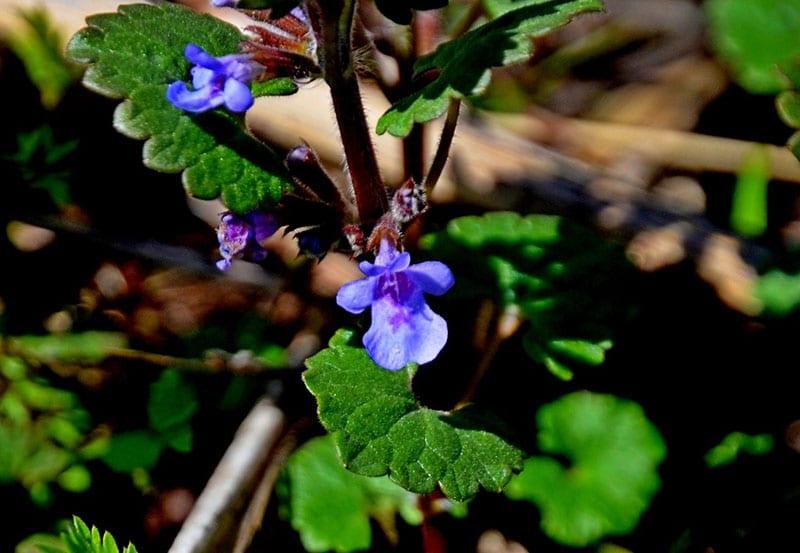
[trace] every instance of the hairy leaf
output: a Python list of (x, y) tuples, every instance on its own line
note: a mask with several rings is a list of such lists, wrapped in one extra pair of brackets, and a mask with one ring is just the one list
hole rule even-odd
[(415, 77), (422, 77), (430, 73), (435, 73), (435, 77), (416, 92), (398, 101), (379, 120), (376, 131), (380, 134), (387, 132), (397, 137), (408, 136), (415, 123), (424, 123), (440, 116), (446, 111), (451, 98), (463, 99), (478, 94), (484, 90), (490, 81), (491, 68), (513, 64), (529, 57), (534, 52), (532, 38), (546, 33), (566, 23), (574, 16), (582, 12), (602, 9), (601, 0), (547, 0), (537, 2), (509, 12), (467, 33), (459, 38), (443, 44), (432, 53), (418, 60), (414, 68)]
[(476, 410), (465, 409), (451, 413), (440, 412), (420, 406), (411, 389), (411, 380), (416, 369), (413, 364), (397, 372), (386, 371), (375, 364), (363, 348), (354, 344), (354, 332), (341, 329), (331, 340), (330, 347), (307, 360), (303, 377), (307, 387), (317, 399), (319, 417), (324, 427), (332, 434), (343, 462), (350, 471), (367, 476), (387, 475), (396, 483), (414, 493), (431, 493), (438, 485), (447, 497), (455, 501), (464, 501), (476, 494), (481, 486), (490, 491), (500, 491), (514, 472), (521, 466), (522, 452), (490, 429), (492, 425)]
[(786, 80), (782, 70), (800, 56), (800, 43), (797, 39), (800, 34), (800, 0), (708, 0), (705, 5), (709, 17), (712, 43), (719, 56), (731, 66), (735, 77), (742, 86), (754, 93), (776, 93), (786, 88)]
[(370, 517), (374, 518), (389, 529), (393, 529), (395, 514), (399, 513), (409, 524), (420, 524), (423, 516), (415, 506), (416, 496), (402, 489), (385, 477), (374, 478), (356, 475), (344, 469), (337, 455), (333, 441), (329, 436), (312, 439), (291, 456), (286, 466), (289, 488), (288, 502), (291, 524), (299, 533), (305, 549), (311, 552), (335, 551), (342, 553), (369, 549), (371, 542)]
[[(274, 204), (291, 185), (279, 161), (271, 150), (243, 131), (237, 121), (221, 111), (192, 116), (172, 106), (164, 95), (168, 84), (176, 80), (188, 80), (190, 65), (183, 55), (187, 43), (194, 43), (216, 56), (234, 53), (243, 38), (236, 28), (215, 18), (169, 3), (154, 5), (137, 4), (120, 6), (117, 13), (91, 16), (87, 20), (88, 26), (74, 36), (68, 46), (68, 55), (77, 62), (89, 65), (82, 82), (91, 90), (113, 98), (126, 99), (114, 113), (114, 125), (117, 130), (133, 139), (146, 140), (143, 154), (144, 164), (155, 170), (170, 173), (182, 172), (184, 185), (196, 197), (209, 200), (220, 196), (230, 210), (242, 213), (250, 211), (262, 204)], [(285, 83), (279, 84), (271, 92), (287, 93)], [(256, 93), (268, 93), (269, 85), (258, 85)]]
[(572, 379), (575, 366), (596, 366), (602, 364), (613, 343), (614, 328), (627, 317), (634, 302), (627, 284), (631, 272), (620, 250), (586, 230), (555, 216), (535, 215), (524, 216), (511, 212), (493, 212), (480, 216), (470, 216), (453, 219), (444, 231), (422, 237), (421, 247), (429, 251), (432, 257), (446, 262), (460, 275), (452, 294), (453, 298), (487, 297), (495, 299), (499, 305), (528, 321), (528, 329), (522, 343), (529, 356), (560, 378), (566, 380)]
[(556, 458), (545, 456), (530, 457), (526, 462), (524, 470), (509, 483), (505, 493), (512, 499), (531, 501), (542, 511), (541, 526), (547, 535), (561, 544), (582, 548), (608, 535), (625, 535), (633, 530), (661, 484), (657, 468), (666, 455), (666, 446), (659, 432), (646, 417), (640, 406), (636, 403), (611, 396), (577, 391), (539, 409), (537, 417), (539, 447), (544, 453), (566, 457), (570, 466), (565, 466)]

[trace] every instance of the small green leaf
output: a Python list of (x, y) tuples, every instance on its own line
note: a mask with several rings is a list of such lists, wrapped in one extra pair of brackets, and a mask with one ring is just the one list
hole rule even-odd
[[(170, 173), (183, 172), (183, 182), (190, 192), (198, 198), (213, 199), (219, 196), (230, 210), (242, 213), (251, 211), (263, 204), (274, 204), (291, 185), (280, 162), (272, 151), (242, 130), (238, 122), (221, 110), (197, 116), (192, 116), (172, 106), (165, 97), (167, 85), (175, 80), (188, 80), (190, 65), (183, 55), (187, 43), (195, 43), (213, 55), (218, 56), (236, 52), (243, 37), (236, 28), (220, 20), (171, 3), (153, 5), (137, 4), (120, 6), (117, 13), (96, 15), (87, 19), (89, 26), (74, 35), (68, 46), (68, 54), (73, 60), (89, 66), (82, 81), (91, 90), (113, 98), (126, 99), (115, 111), (114, 126), (119, 132), (138, 140), (146, 140), (143, 155), (145, 165), (155, 170)], [(265, 84), (258, 92), (265, 93), (270, 86), (281, 92), (286, 92), (286, 86)]]
[(768, 272), (760, 277), (755, 290), (755, 295), (763, 305), (763, 311), (765, 315), (782, 317), (789, 315), (800, 306), (800, 273), (787, 273), (776, 269)]
[(109, 332), (89, 331), (89, 332), (40, 336), (30, 335), (10, 338), (11, 343), (21, 355), (32, 357), (46, 363), (78, 363), (91, 364), (100, 363), (114, 350), (127, 347), (127, 339), (124, 334)]
[(740, 432), (733, 432), (724, 437), (721, 442), (706, 453), (704, 459), (708, 467), (713, 468), (730, 464), (736, 461), (741, 453), (744, 453), (755, 456), (765, 455), (771, 451), (774, 445), (774, 438), (769, 434), (748, 435)]
[(182, 424), (184, 425), (173, 426), (167, 429), (163, 432), (162, 437), (167, 445), (173, 449), (181, 453), (188, 453), (192, 451), (193, 445), (193, 431), (190, 424)]
[(639, 404), (607, 395), (579, 392), (564, 397), (539, 409), (537, 417), (539, 447), (544, 453), (566, 457), (570, 462), (569, 467), (552, 457), (539, 456), (528, 459), (521, 474), (513, 478), (506, 489), (506, 493), (511, 499), (531, 501), (542, 511), (541, 526), (547, 535), (561, 544), (576, 547), (585, 547), (609, 535), (623, 535), (632, 531), (660, 486), (657, 468), (666, 455), (666, 446), (658, 431), (647, 419)]
[(410, 133), (415, 123), (425, 123), (444, 114), (451, 98), (462, 99), (478, 94), (486, 88), (490, 81), (492, 68), (509, 65), (526, 59), (534, 52), (533, 39), (567, 23), (574, 16), (582, 12), (599, 10), (603, 6), (601, 0), (541, 0), (511, 11), (467, 33), (459, 38), (443, 44), (432, 53), (418, 60), (414, 67), (415, 77), (420, 77), (427, 73), (437, 73), (434, 79), (413, 94), (402, 99), (390, 108), (380, 119), (377, 126), (378, 135), (387, 132), (396, 137), (405, 137)]
[(731, 66), (735, 77), (740, 84), (752, 93), (776, 93), (786, 88), (784, 69), (800, 56), (800, 4), (800, 0), (709, 0), (704, 4), (709, 17), (712, 45), (720, 57)]
[(730, 218), (731, 226), (735, 231), (745, 237), (752, 238), (762, 235), (767, 230), (767, 196), (771, 172), (769, 153), (766, 147), (759, 146), (755, 148), (745, 160), (737, 176), (737, 181), (734, 191)]
[(332, 339), (329, 347), (306, 361), (307, 370), (302, 374), (306, 385), (317, 399), (319, 416), (323, 425), (332, 435), (345, 466), (353, 472), (367, 476), (380, 476), (388, 474), (392, 481), (414, 493), (431, 493), (438, 485), (447, 497), (455, 501), (464, 501), (475, 495), (481, 486), (490, 491), (500, 491), (514, 472), (521, 466), (522, 454), (520, 450), (490, 430), (484, 416), (475, 410), (465, 409), (450, 414), (420, 407), (411, 389), (411, 380), (416, 369), (413, 364), (397, 372), (386, 371), (375, 364), (364, 349), (354, 344), (354, 332), (340, 329)]
[(90, 488), (92, 480), (91, 474), (85, 466), (81, 465), (74, 465), (59, 475), (57, 480), (59, 485), (65, 490), (76, 493), (80, 493), (86, 491)]
[(312, 439), (291, 456), (286, 467), (290, 492), (288, 500), (292, 527), (299, 532), (305, 549), (310, 552), (334, 551), (344, 553), (369, 549), (371, 542), (370, 517), (392, 524), (396, 513), (403, 515), (410, 524), (421, 524), (422, 515), (415, 506), (416, 497), (394, 484), (385, 477), (373, 478), (357, 475), (344, 469), (337, 455), (333, 441), (329, 436)]
[(290, 95), (295, 93), (298, 91), (298, 87), (292, 79), (288, 78), (277, 78), (261, 82), (253, 82), (250, 87), (254, 97), (271, 96)]
[(113, 436), (110, 442), (108, 451), (103, 457), (103, 461), (114, 471), (127, 473), (139, 468), (151, 469), (157, 462), (162, 450), (162, 444), (158, 437), (147, 431), (133, 431), (118, 434)]
[[(109, 532), (105, 532), (101, 539), (100, 531), (94, 526), (90, 529), (79, 517), (73, 516), (73, 523), (61, 537), (65, 545), (68, 553), (119, 553), (120, 551), (114, 538)], [(129, 543), (122, 551), (122, 553), (137, 553), (135, 546)]]
[(194, 388), (185, 380), (178, 370), (169, 369), (164, 371), (156, 382), (151, 385), (148, 403), (148, 417), (151, 428), (158, 431), (163, 432), (173, 427), (185, 425), (199, 409), (199, 405)]

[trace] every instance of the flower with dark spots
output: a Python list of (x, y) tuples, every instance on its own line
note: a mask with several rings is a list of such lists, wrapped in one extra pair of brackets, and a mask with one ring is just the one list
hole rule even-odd
[(217, 262), (217, 267), (224, 272), (230, 268), (233, 259), (245, 259), (258, 262), (266, 258), (267, 252), (260, 244), (278, 230), (278, 223), (273, 215), (260, 212), (252, 212), (246, 215), (242, 216), (227, 212), (222, 214), (217, 231), (217, 235), (219, 243), (219, 249), (222, 259)]
[(406, 252), (400, 253), (390, 241), (384, 239), (374, 263), (363, 262), (358, 266), (367, 277), (345, 284), (339, 291), (336, 298), (339, 306), (356, 315), (371, 306), (372, 322), (362, 341), (370, 357), (383, 368), (394, 371), (402, 368), (412, 362), (420, 364), (432, 361), (446, 344), (448, 334), (447, 325), (443, 318), (432, 311), (426, 302), (424, 294), (441, 295), (448, 291), (454, 283), (454, 277), (449, 268), (441, 262), (433, 261), (410, 265), (410, 255)]
[(185, 57), (195, 65), (191, 70), (193, 91), (182, 81), (175, 81), (167, 88), (167, 98), (177, 108), (194, 113), (203, 112), (223, 105), (232, 112), (243, 112), (253, 105), (254, 100), (248, 84), (263, 71), (263, 67), (252, 60), (248, 54), (234, 54), (218, 57), (212, 56), (197, 45), (188, 44), (185, 50)]

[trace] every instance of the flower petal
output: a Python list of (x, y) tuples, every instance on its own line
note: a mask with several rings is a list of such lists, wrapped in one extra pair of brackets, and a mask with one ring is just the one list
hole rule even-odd
[(248, 87), (239, 81), (230, 78), (226, 80), (223, 94), (226, 107), (233, 112), (243, 112), (253, 105), (254, 99)]
[(365, 261), (359, 263), (359, 268), (361, 272), (370, 277), (377, 276), (386, 272), (386, 268), (382, 266)]
[(348, 312), (355, 314), (359, 314), (372, 304), (374, 297), (375, 281), (371, 278), (365, 278), (349, 282), (342, 286), (339, 290), (336, 297), (337, 304)]
[(441, 295), (447, 292), (453, 285), (455, 281), (452, 271), (443, 263), (436, 261), (430, 261), (413, 265), (404, 271), (425, 293), (435, 295)]
[(372, 325), (363, 338), (363, 342), (371, 358), (380, 366), (389, 370), (398, 370), (412, 362), (423, 364), (432, 361), (439, 353), (446, 343), (448, 334), (447, 325), (444, 319), (432, 311), (420, 296), (416, 306), (399, 305), (387, 297), (372, 303)]
[(224, 70), (224, 65), (216, 58), (208, 53), (200, 47), (192, 43), (188, 43), (185, 49), (185, 57), (194, 64), (211, 70), (217, 72)]
[(207, 87), (191, 92), (183, 81), (176, 81), (169, 86), (166, 94), (169, 101), (176, 107), (183, 110), (196, 113), (206, 111), (217, 107), (221, 104), (223, 99), (221, 95), (212, 93), (211, 89)]
[(196, 66), (191, 69), (192, 79), (192, 84), (195, 89), (199, 89), (210, 84), (215, 76), (215, 72), (209, 69), (200, 66)]

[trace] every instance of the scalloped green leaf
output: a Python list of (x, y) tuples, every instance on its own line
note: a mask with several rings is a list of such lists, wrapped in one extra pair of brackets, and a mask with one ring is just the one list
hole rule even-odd
[(417, 366), (411, 365), (397, 372), (386, 371), (374, 363), (363, 348), (354, 344), (354, 332), (340, 329), (331, 340), (329, 347), (307, 360), (303, 379), (311, 393), (317, 398), (319, 418), (325, 428), (332, 434), (342, 460), (348, 470), (366, 476), (388, 475), (393, 482), (414, 493), (429, 493), (440, 487), (445, 495), (455, 501), (464, 501), (475, 495), (481, 487), (498, 493), (522, 464), (522, 451), (491, 430), (493, 423), (472, 407), (449, 413), (432, 410), (419, 405), (411, 389), (411, 382)]
[(390, 528), (394, 525), (395, 514), (399, 514), (410, 524), (417, 525), (422, 522), (422, 514), (416, 506), (416, 496), (401, 488), (385, 477), (374, 478), (357, 475), (344, 469), (337, 455), (334, 443), (329, 435), (310, 440), (288, 458), (286, 469), (289, 487), (288, 504), (292, 527), (299, 533), (305, 549), (310, 552), (334, 551), (344, 553), (369, 549), (372, 539), (370, 518)]
[(491, 76), (491, 69), (523, 61), (533, 54), (534, 48), (532, 39), (567, 23), (576, 15), (583, 12), (601, 10), (602, 0), (540, 0), (509, 12), (468, 32), (459, 38), (442, 44), (432, 53), (418, 60), (414, 67), (415, 78), (424, 74), (436, 72), (436, 77), (417, 91), (394, 104), (380, 119), (377, 125), (378, 135), (387, 132), (396, 137), (405, 137), (410, 133), (415, 123), (426, 123), (444, 114), (451, 99), (462, 99), (479, 94), (488, 86)]
[(434, 258), (449, 264), (459, 276), (451, 297), (487, 297), (495, 299), (503, 308), (515, 312), (529, 323), (522, 344), (528, 355), (562, 380), (572, 380), (575, 368), (600, 366), (605, 360), (607, 351), (611, 348), (615, 327), (625, 320), (634, 305), (627, 282), (632, 273), (619, 248), (600, 239), (592, 233), (555, 216), (539, 215), (522, 215), (511, 212), (492, 212), (479, 216), (470, 216), (452, 219), (444, 231), (424, 236), (420, 244)]
[(800, 57), (800, 0), (709, 0), (704, 4), (709, 18), (712, 44), (718, 55), (730, 66), (737, 81), (752, 93), (776, 93), (786, 88), (785, 67)]
[[(271, 150), (243, 130), (238, 120), (219, 109), (207, 114), (191, 115), (172, 106), (166, 98), (166, 87), (174, 80), (188, 80), (190, 65), (183, 55), (186, 44), (192, 42), (216, 56), (234, 53), (243, 38), (236, 28), (213, 17), (199, 14), (179, 5), (160, 3), (156, 5), (138, 4), (120, 6), (116, 13), (100, 14), (87, 18), (88, 26), (72, 37), (66, 50), (72, 60), (88, 66), (83, 78), (84, 86), (100, 94), (124, 100), (114, 113), (114, 127), (128, 137), (144, 141), (143, 161), (148, 168), (167, 173), (182, 173), (183, 183), (191, 194), (202, 199), (221, 198), (230, 210), (241, 213), (276, 203), (292, 186), (279, 160)], [(286, 82), (256, 84), (256, 94), (290, 93)]]
[(625, 535), (633, 530), (662, 484), (656, 469), (666, 456), (666, 445), (658, 430), (646, 417), (642, 409), (637, 403), (612, 396), (577, 391), (541, 408), (537, 414), (538, 444), (543, 453), (565, 457), (570, 462), (567, 467), (555, 457), (539, 456), (529, 458), (522, 473), (512, 479), (505, 492), (510, 499), (531, 501), (541, 509), (541, 527), (550, 538), (562, 544), (575, 547), (584, 547), (610, 535)]

